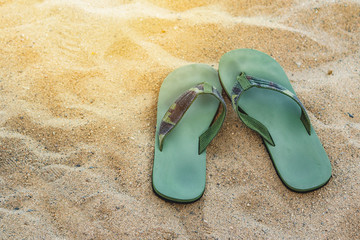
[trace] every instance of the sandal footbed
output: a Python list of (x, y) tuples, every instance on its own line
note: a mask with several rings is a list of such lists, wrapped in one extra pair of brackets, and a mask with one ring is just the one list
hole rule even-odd
[[(251, 88), (242, 95), (237, 105), (248, 114), (263, 123), (268, 129), (275, 143), (275, 146), (270, 145), (268, 142), (264, 141), (278, 174), (286, 186), (295, 191), (302, 192), (310, 191), (318, 188), (327, 183), (331, 176), (331, 165), (328, 157), (320, 141), (313, 128), (312, 128), (310, 137), (300, 119), (301, 111), (300, 107), (292, 100), (288, 97), (275, 91), (257, 88)], [(282, 67), (272, 58), (266, 54), (253, 49), (238, 49), (226, 53), (221, 59), (219, 65), (219, 75), (223, 86), (227, 94), (230, 95), (231, 91), (240, 72), (244, 72), (248, 75), (265, 79), (280, 84), (295, 93)]]
[(206, 131), (213, 119), (219, 106), (219, 101), (212, 96), (204, 94), (198, 96), (175, 128), (167, 135), (163, 145), (163, 150), (159, 151), (157, 133), (162, 118), (172, 104), (183, 92), (200, 83), (206, 82), (216, 87), (220, 93), (222, 88), (218, 78), (218, 74), (214, 69), (207, 65), (203, 64), (193, 64), (178, 68), (168, 75), (164, 80), (160, 89), (158, 100), (157, 117), (157, 129), (156, 133), (154, 163), (152, 179), (154, 191), (160, 196), (168, 200), (179, 202), (192, 202), (200, 198), (205, 190), (206, 172), (206, 151), (199, 155), (198, 152), (199, 136)]

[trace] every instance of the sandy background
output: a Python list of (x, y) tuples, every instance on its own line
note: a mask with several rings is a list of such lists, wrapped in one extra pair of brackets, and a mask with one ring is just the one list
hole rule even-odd
[[(109, 0), (0, 0), (0, 239), (219, 239), (257, 238), (314, 239), (360, 239), (360, 1), (217, 0), (203, 1)], [(166, 202), (153, 193), (151, 183), (155, 130), (157, 97), (162, 80), (175, 68), (191, 63), (207, 63), (217, 69), (220, 57), (229, 50), (246, 47), (258, 49), (274, 57), (285, 69), (297, 94), (307, 109), (312, 122), (329, 156), (333, 169), (333, 177), (325, 187), (311, 193), (301, 194), (290, 191), (280, 182), (260, 137), (241, 123), (227, 101), (229, 111), (223, 128), (207, 150), (207, 184), (204, 196), (194, 204), (178, 204)]]

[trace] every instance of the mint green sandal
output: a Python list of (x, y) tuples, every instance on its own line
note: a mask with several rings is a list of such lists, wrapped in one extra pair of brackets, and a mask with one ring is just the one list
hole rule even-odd
[(297, 97), (282, 67), (272, 58), (266, 54), (252, 49), (237, 49), (223, 55), (219, 64), (219, 74), (221, 82), (227, 94), (231, 99), (233, 107), (242, 121), (249, 127), (259, 133), (262, 137), (278, 174), (285, 185), (296, 192), (305, 192), (317, 189), (326, 184), (331, 176), (331, 165), (327, 155), (314, 130), (311, 125), (305, 109)]
[[(200, 198), (205, 190), (206, 168), (206, 154), (205, 150), (207, 146), (216, 135), (221, 127), (226, 114), (226, 105), (221, 95), (222, 88), (218, 78), (217, 72), (209, 66), (202, 64), (192, 64), (177, 69), (168, 75), (163, 82), (159, 93), (157, 115), (157, 129), (156, 133), (154, 162), (152, 179), (154, 191), (160, 196), (165, 199), (177, 202), (192, 202)], [(222, 112), (217, 119), (213, 121), (219, 107), (219, 102), (223, 105)]]

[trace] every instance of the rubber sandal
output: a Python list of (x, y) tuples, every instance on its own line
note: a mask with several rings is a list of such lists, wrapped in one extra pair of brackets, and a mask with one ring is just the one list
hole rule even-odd
[[(198, 199), (202, 196), (205, 189), (206, 169), (206, 154), (205, 149), (218, 132), (222, 125), (226, 114), (226, 106), (224, 100), (221, 95), (222, 88), (218, 78), (218, 74), (212, 67), (202, 64), (193, 64), (176, 69), (165, 78), (161, 86), (158, 100), (157, 119), (157, 125), (153, 171), (152, 179), (154, 191), (161, 197), (176, 202), (192, 202)], [(215, 121), (214, 118), (217, 113), (220, 103), (223, 107), (221, 113)]]
[(253, 49), (237, 49), (223, 55), (219, 63), (219, 75), (221, 83), (232, 102), (233, 107), (242, 121), (249, 127), (259, 133), (262, 137), (279, 176), (287, 187), (298, 192), (305, 192), (317, 189), (326, 184), (331, 176), (331, 165), (327, 155), (311, 124), (305, 109), (297, 97), (282, 67), (272, 58), (266, 54)]

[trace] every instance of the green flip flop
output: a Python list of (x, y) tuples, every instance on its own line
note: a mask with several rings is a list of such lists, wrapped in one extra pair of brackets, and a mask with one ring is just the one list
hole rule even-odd
[(305, 109), (297, 97), (282, 67), (272, 58), (266, 54), (253, 49), (237, 49), (224, 54), (221, 58), (219, 65), (219, 75), (221, 83), (232, 102), (233, 107), (242, 121), (249, 127), (259, 133), (262, 137), (278, 174), (285, 185), (292, 190), (299, 192), (305, 192), (317, 189), (326, 184), (331, 176), (331, 165), (327, 155), (314, 130), (311, 125)]
[[(176, 202), (192, 202), (200, 198), (205, 190), (206, 168), (206, 154), (205, 150), (207, 146), (216, 135), (221, 127), (226, 114), (226, 105), (221, 95), (222, 88), (218, 78), (218, 74), (214, 69), (207, 65), (203, 64), (193, 64), (178, 68), (168, 75), (164, 80), (161, 87), (158, 99), (157, 122), (153, 171), (152, 179), (154, 191), (161, 197)], [(223, 105), (222, 111), (215, 121), (214, 119), (219, 107), (219, 102)]]

